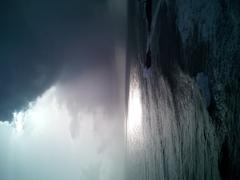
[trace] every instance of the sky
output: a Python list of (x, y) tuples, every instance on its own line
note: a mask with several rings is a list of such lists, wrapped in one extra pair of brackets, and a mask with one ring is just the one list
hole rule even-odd
[(117, 179), (123, 179), (123, 127), (124, 115), (125, 43), (125, 21), (126, 13), (125, 2), (120, 0), (67, 0), (2, 0), (0, 4), (0, 92), (0, 142), (1, 146), (0, 161), (0, 180), (7, 180), (26, 180), (43, 179), (47, 180), (68, 179), (98, 180)]

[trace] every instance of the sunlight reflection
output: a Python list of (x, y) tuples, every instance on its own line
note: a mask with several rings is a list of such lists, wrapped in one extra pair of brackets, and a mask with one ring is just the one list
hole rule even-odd
[(138, 78), (134, 76), (135, 74), (133, 76), (130, 80), (129, 98), (128, 105), (128, 112), (127, 129), (127, 133), (129, 138), (137, 140), (136, 139), (138, 136), (139, 138), (139, 133), (141, 132), (142, 124), (142, 111), (141, 94)]

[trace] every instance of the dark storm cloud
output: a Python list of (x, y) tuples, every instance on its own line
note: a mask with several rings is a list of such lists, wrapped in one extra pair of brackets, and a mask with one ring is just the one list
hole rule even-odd
[(42, 93), (60, 77), (60, 72), (67, 79), (74, 75), (81, 75), (82, 72), (94, 67), (101, 66), (105, 68), (109, 66), (110, 72), (112, 67), (113, 45), (113, 34), (110, 15), (107, 8), (108, 4), (107, 0), (82, 0), (31, 0), (8, 0), (0, 2), (0, 92), (0, 120), (11, 120), (11, 115), (13, 111), (22, 109), (27, 103), (35, 98)]

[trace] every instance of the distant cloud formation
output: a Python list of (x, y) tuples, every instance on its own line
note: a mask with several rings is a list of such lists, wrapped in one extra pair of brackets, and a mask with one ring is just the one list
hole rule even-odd
[[(64, 81), (81, 76), (90, 70), (95, 69), (106, 69), (110, 72), (113, 82), (115, 77), (114, 60), (114, 53), (117, 39), (122, 39), (121, 35), (117, 35), (121, 28), (117, 28), (117, 24), (115, 20), (118, 19), (120, 24), (119, 12), (113, 11), (117, 4), (115, 1), (100, 0), (89, 1), (85, 0), (81, 1), (73, 0), (68, 1), (64, 0), (44, 0), (24, 1), (10, 0), (10, 1), (0, 1), (0, 21), (1, 25), (0, 34), (0, 78), (0, 121), (11, 121), (13, 112), (23, 109), (27, 106), (28, 102), (33, 101), (36, 97), (40, 95), (53, 84), (59, 80)], [(112, 86), (113, 84), (107, 85)]]
[[(11, 123), (7, 122), (0, 122), (0, 142), (1, 146), (0, 161), (0, 179), (13, 180), (17, 179), (22, 180), (42, 179), (61, 180), (74, 179), (95, 180), (123, 180), (123, 161), (122, 137), (118, 126), (113, 119), (118, 120), (118, 116), (113, 115), (106, 117), (102, 107), (87, 110), (82, 107), (77, 108), (75, 117), (64, 102), (59, 98), (59, 86), (53, 86), (42, 95), (38, 97), (36, 101), (30, 103), (25, 111), (15, 112), (15, 117)], [(69, 127), (74, 116), (79, 123), (79, 127), (74, 131), (78, 131), (78, 136), (72, 137), (72, 129)], [(98, 126), (100, 122), (101, 126)]]
[(7, 180), (95, 180), (123, 180), (123, 149), (124, 145), (123, 138), (125, 65), (124, 34), (124, 9), (119, 0), (35, 0), (28, 1), (10, 0), (2, 0), (0, 4), (0, 103), (0, 142), (1, 146), (0, 161), (0, 180)]

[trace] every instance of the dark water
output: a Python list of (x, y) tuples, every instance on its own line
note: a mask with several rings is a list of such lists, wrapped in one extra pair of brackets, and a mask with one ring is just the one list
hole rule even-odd
[[(164, 6), (159, 7), (156, 2), (153, 14), (153, 30), (152, 34), (148, 35), (146, 24), (143, 13), (144, 9), (136, 0), (129, 3), (129, 24), (130, 28), (129, 33), (128, 55), (129, 71), (128, 117), (126, 126), (127, 132), (127, 179), (132, 180), (173, 180), (177, 179), (196, 180), (208, 180), (220, 179), (219, 176), (217, 161), (218, 153), (218, 144), (215, 133), (215, 129), (210, 120), (209, 116), (205, 107), (205, 103), (196, 81), (183, 71), (179, 63), (169, 62), (175, 58), (180, 58), (178, 52), (179, 46), (177, 38), (177, 33), (173, 28), (171, 18), (165, 14), (166, 10)], [(151, 46), (152, 52), (152, 65), (150, 69), (144, 68), (144, 63), (147, 46)], [(163, 22), (161, 26), (158, 23)], [(163, 28), (163, 24), (167, 26)]]

